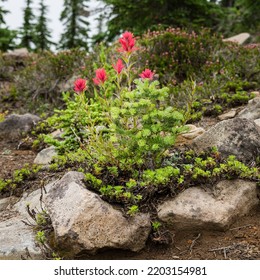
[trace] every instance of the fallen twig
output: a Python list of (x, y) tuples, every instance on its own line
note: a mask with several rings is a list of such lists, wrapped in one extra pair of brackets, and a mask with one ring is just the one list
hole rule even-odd
[(251, 224), (246, 225), (242, 226), (229, 229), (230, 231), (233, 230), (241, 229), (247, 227), (254, 226)]
[(223, 249), (224, 258), (227, 259), (226, 250), (227, 249)]
[(233, 249), (234, 247), (234, 245), (231, 245), (231, 246), (216, 248), (207, 250), (210, 252), (221, 251), (222, 250)]
[(190, 252), (191, 255), (192, 251), (192, 250), (194, 246), (195, 245), (197, 240), (200, 238), (201, 234), (200, 232), (197, 237), (193, 240), (189, 248)]
[(231, 245), (231, 246), (216, 248), (208, 250), (210, 252), (214, 252), (215, 257), (216, 255), (216, 251), (223, 251), (224, 258), (227, 259), (227, 252), (230, 250), (235, 249), (236, 245)]
[[(192, 239), (191, 245), (188, 247), (190, 248), (179, 253), (181, 255), (189, 251), (190, 251), (190, 255), (192, 252), (192, 250), (195, 245), (197, 240), (200, 238), (201, 234), (200, 232), (193, 241)], [(175, 246), (179, 251), (180, 249), (179, 248)]]

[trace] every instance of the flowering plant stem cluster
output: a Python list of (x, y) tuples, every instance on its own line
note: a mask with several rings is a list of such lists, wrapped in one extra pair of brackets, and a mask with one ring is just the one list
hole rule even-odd
[[(118, 51), (121, 56), (113, 66), (114, 75), (108, 75), (104, 68), (96, 69), (96, 76), (93, 81), (97, 88), (93, 99), (87, 101), (84, 97), (87, 90), (87, 80), (80, 79), (76, 80), (74, 90), (82, 98), (78, 98), (85, 108), (85, 123), (92, 124), (87, 126), (87, 135), (84, 148), (89, 156), (88, 160), (91, 172), (87, 172), (86, 179), (105, 196), (112, 196), (120, 200), (128, 200), (135, 204), (141, 199), (141, 195), (135, 195), (131, 190), (138, 186), (137, 182), (143, 174), (149, 174), (148, 170), (161, 172), (161, 164), (169, 148), (173, 146), (177, 135), (185, 130), (183, 123), (184, 119), (182, 114), (167, 104), (168, 88), (160, 88), (158, 81), (153, 81), (154, 72), (147, 68), (140, 74), (138, 79), (133, 80), (132, 68), (135, 63), (131, 61), (133, 52), (138, 51), (133, 34), (126, 31), (119, 40), (120, 47)], [(112, 184), (106, 185), (102, 180), (104, 173), (111, 177)], [(92, 115), (97, 113), (97, 107), (101, 122), (93, 124)], [(177, 172), (170, 170), (166, 175), (165, 182)], [(111, 94), (111, 83), (116, 84), (116, 91)], [(134, 213), (137, 208), (132, 205), (129, 211)]]
[[(137, 52), (136, 42), (132, 33), (126, 31), (119, 40), (120, 47), (118, 51), (119, 56), (109, 69), (107, 65), (96, 70), (96, 75), (92, 80), (95, 85), (95, 94), (88, 94), (88, 85), (91, 81), (82, 78), (75, 81), (74, 89), (76, 96), (73, 109), (74, 113), (70, 122), (70, 134), (79, 144), (80, 151), (86, 155), (88, 165), (86, 179), (90, 186), (98, 190), (103, 196), (112, 197), (118, 201), (126, 201), (130, 204), (129, 213), (134, 214), (138, 209), (137, 204), (143, 197), (134, 190), (140, 187), (144, 188), (150, 183), (149, 174), (156, 178), (160, 177), (160, 182), (166, 183), (171, 176), (175, 176), (178, 172), (174, 169), (162, 170), (161, 165), (168, 151), (174, 144), (177, 135), (185, 130), (183, 115), (167, 104), (169, 92), (167, 87), (160, 87), (159, 82), (154, 80), (154, 72), (149, 69), (144, 70), (136, 80), (133, 76), (133, 52)], [(93, 96), (87, 99), (86, 96)]]

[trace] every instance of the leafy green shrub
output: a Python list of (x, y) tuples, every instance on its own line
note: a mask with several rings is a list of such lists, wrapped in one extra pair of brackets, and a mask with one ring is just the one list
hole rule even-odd
[(260, 51), (260, 45), (254, 44), (242, 46), (230, 42), (224, 45), (226, 46), (220, 50), (217, 54), (220, 60), (220, 62), (224, 67), (222, 70), (224, 75), (228, 76), (231, 82), (237, 80), (249, 83), (249, 89), (260, 88), (260, 63), (259, 59)]
[(259, 83), (259, 58), (260, 46), (256, 44), (252, 44), (247, 46), (240, 46), (234, 43), (227, 42), (223, 42), (221, 37), (211, 33), (208, 29), (203, 29), (198, 33), (190, 32), (177, 28), (169, 28), (165, 30), (149, 32), (143, 35), (139, 42), (140, 47), (139, 54), (139, 62), (141, 66), (148, 65), (157, 72), (160, 82), (165, 85), (175, 85), (180, 83), (187, 79), (191, 79), (197, 82), (205, 82), (213, 78), (215, 79), (216, 75), (223, 74), (230, 80), (239, 80), (251, 82), (255, 81)]
[[(171, 105), (176, 104), (177, 108), (187, 112), (186, 121), (191, 122), (195, 121), (201, 118), (203, 114), (210, 115), (219, 115), (225, 108), (233, 106), (237, 106), (245, 104), (253, 97), (250, 93), (251, 90), (258, 90), (260, 86), (260, 63), (259, 61), (260, 49), (259, 45), (239, 46), (233, 43), (223, 42), (219, 36), (213, 35), (207, 30), (203, 30), (199, 33), (189, 32), (179, 29), (169, 28), (164, 31), (156, 31), (145, 34), (139, 41), (140, 46), (138, 66), (143, 66), (148, 65), (156, 71), (159, 81), (170, 88), (169, 101)], [(235, 85), (235, 91), (228, 89), (228, 85), (232, 84)], [(201, 104), (198, 108), (198, 102)]]
[(99, 161), (104, 161), (116, 164), (122, 170), (131, 169), (131, 166), (140, 166), (149, 165), (153, 168), (160, 165), (164, 153), (168, 148), (174, 144), (177, 135), (185, 130), (182, 126), (183, 116), (178, 112), (164, 102), (168, 95), (167, 88), (158, 89), (159, 82), (155, 81), (150, 83), (148, 79), (143, 81), (135, 80), (136, 88), (132, 91), (121, 92), (120, 98), (111, 105), (109, 114), (112, 122), (109, 127), (107, 141), (99, 138), (101, 135), (95, 135), (94, 139), (90, 138), (89, 143), (95, 151), (92, 156)]
[[(4, 56), (4, 53), (0, 52), (0, 81), (2, 80), (7, 81), (11, 81), (13, 80), (14, 72), (23, 67), (24, 65), (23, 63), (19, 62), (18, 62), (10, 57), (8, 57)], [(23, 62), (26, 63), (26, 61)]]
[(176, 83), (180, 83), (187, 79), (194, 79), (204, 74), (202, 70), (205, 65), (214, 64), (218, 62), (214, 55), (214, 53), (224, 45), (220, 37), (211, 34), (208, 30), (204, 29), (198, 34), (194, 32), (189, 32), (176, 28), (169, 28), (164, 31), (159, 31), (149, 32), (143, 36), (139, 43), (141, 47), (140, 50), (140, 63), (143, 65), (147, 64), (150, 67), (155, 70), (159, 77), (160, 83), (168, 85), (175, 85)]
[[(216, 115), (222, 111), (216, 109), (215, 105), (220, 105), (224, 111), (226, 103), (231, 106), (244, 104), (251, 98), (250, 94), (242, 93), (242, 91), (259, 90), (260, 71), (259, 60), (259, 45), (240, 46), (222, 41), (221, 37), (210, 33), (210, 31), (203, 29), (198, 33), (190, 32), (176, 28), (169, 28), (165, 30), (150, 32), (142, 36), (138, 42), (138, 51), (130, 53), (132, 58), (138, 62), (132, 67), (132, 73), (136, 75), (148, 66), (156, 72), (156, 76), (161, 84), (169, 88), (169, 101), (171, 106), (177, 106), (178, 110), (186, 110), (187, 92), (191, 91), (193, 82), (197, 83), (195, 102), (200, 99), (201, 109), (193, 108), (190, 112), (190, 122), (197, 120), (205, 113)], [(36, 110), (47, 113), (52, 108), (51, 103), (60, 107), (64, 105), (60, 92), (71, 87), (66, 82), (72, 77), (94, 77), (96, 68), (103, 67), (111, 78), (114, 70), (112, 66), (121, 55), (113, 51), (118, 50), (118, 44), (114, 44), (108, 48), (101, 44), (94, 47), (92, 52), (87, 54), (80, 50), (74, 50), (66, 51), (55, 54), (49, 52), (32, 56), (25, 68), (15, 75), (15, 88), (13, 96), (18, 97), (21, 101), (27, 98), (26, 106), (33, 112)], [(232, 82), (238, 84), (248, 82), (251, 87), (233, 92), (225, 91), (225, 84)], [(94, 98), (95, 85), (91, 81), (88, 85), (89, 90), (85, 93), (87, 98)], [(109, 88), (112, 95), (116, 88), (116, 83), (112, 82)], [(121, 80), (121, 85), (125, 82), (133, 83), (125, 75)], [(224, 94), (229, 94), (227, 98)]]

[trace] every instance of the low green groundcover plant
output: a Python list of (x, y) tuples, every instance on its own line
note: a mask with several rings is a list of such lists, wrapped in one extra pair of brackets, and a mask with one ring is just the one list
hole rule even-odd
[[(55, 115), (47, 120), (47, 126), (57, 129), (63, 129), (61, 139), (55, 139), (49, 135), (43, 135), (45, 142), (56, 146), (59, 154), (50, 166), (51, 171), (55, 171), (66, 168), (71, 168), (85, 173), (85, 180), (87, 187), (97, 192), (105, 199), (111, 202), (121, 203), (132, 216), (151, 200), (161, 195), (175, 194), (183, 188), (203, 183), (211, 183), (221, 179), (245, 178), (258, 181), (259, 175), (257, 169), (248, 167), (231, 156), (224, 160), (218, 152), (214, 150), (197, 155), (192, 151), (181, 152), (174, 149), (176, 137), (181, 133), (187, 131), (185, 123), (190, 117), (192, 106), (188, 106), (184, 112), (179, 111), (169, 104), (169, 88), (162, 86), (155, 78), (155, 73), (147, 68), (139, 74), (139, 78), (134, 79), (135, 75), (133, 68), (135, 67), (134, 54), (138, 49), (133, 34), (126, 31), (119, 40), (119, 44), (113, 65), (106, 64), (96, 70), (96, 76), (91, 80), (80, 78), (75, 81), (74, 96), (68, 93), (63, 94), (67, 107), (63, 110), (57, 110)], [(88, 92), (94, 87), (94, 92)], [(195, 89), (197, 83), (193, 83)]]

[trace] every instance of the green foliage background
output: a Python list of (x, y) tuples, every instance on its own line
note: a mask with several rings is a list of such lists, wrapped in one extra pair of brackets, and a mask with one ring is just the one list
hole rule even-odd
[[(94, 43), (103, 41), (110, 42), (125, 30), (129, 30), (136, 35), (141, 35), (149, 30), (153, 31), (162, 28), (172, 27), (198, 31), (203, 27), (207, 27), (214, 32), (218, 32), (226, 36), (231, 36), (237, 33), (248, 32), (253, 35), (251, 40), (257, 42), (259, 40), (260, 5), (259, 1), (249, 0), (211, 1), (203, 0), (147, 0), (140, 1), (132, 0), (127, 1), (115, 0), (98, 0), (103, 4), (98, 19), (98, 33), (93, 35), (93, 38), (89, 38), (89, 18), (90, 13), (88, 5), (89, 0), (63, 0), (63, 8), (60, 17), (64, 27), (61, 37), (57, 45), (60, 49), (64, 49), (80, 47), (87, 50), (91, 46), (90, 39)], [(23, 24), (19, 30), (9, 30), (5, 23), (5, 15), (9, 12), (1, 6), (1, 2), (5, 2), (9, 0), (0, 0), (0, 31), (2, 35), (0, 41), (0, 50), (4, 51), (17, 47), (25, 47), (31, 50), (48, 50), (52, 44), (51, 35), (51, 31), (47, 23), (48, 15), (48, 8), (43, 0), (40, 3), (40, 18), (34, 18), (33, 0), (26, 0), (26, 5), (23, 10)]]

